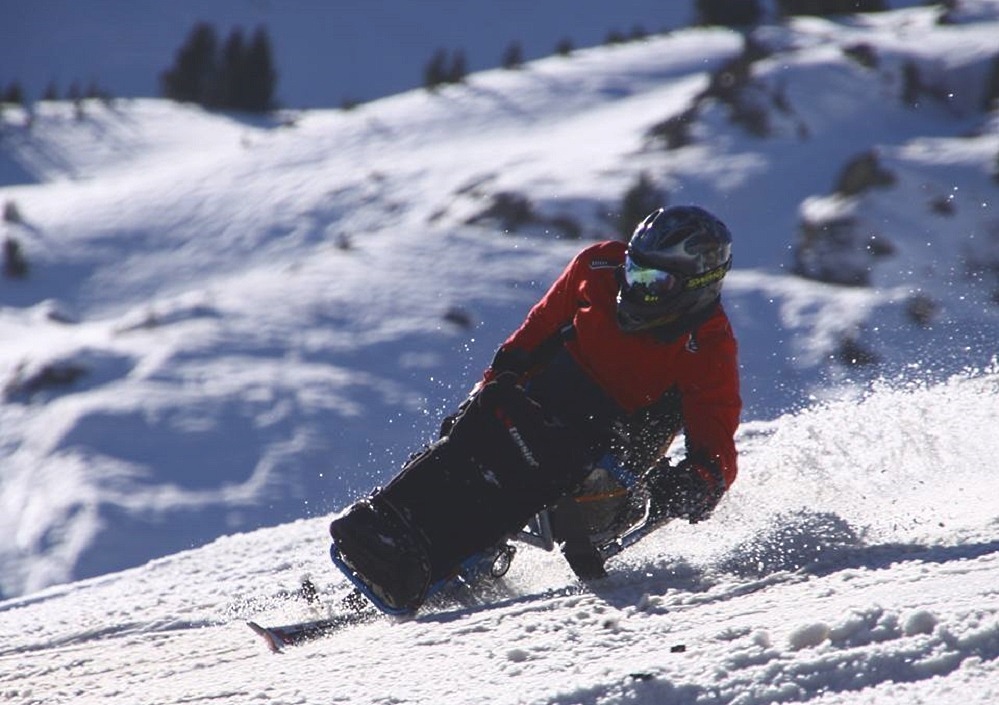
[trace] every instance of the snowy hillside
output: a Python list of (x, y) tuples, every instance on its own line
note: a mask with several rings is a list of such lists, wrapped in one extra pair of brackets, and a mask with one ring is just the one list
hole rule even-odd
[[(986, 705), (999, 699), (999, 604), (994, 586), (999, 564), (995, 499), (999, 486), (994, 467), (999, 441), (993, 431), (999, 395), (999, 371), (925, 388), (876, 391), (861, 403), (839, 403), (743, 428), (744, 472), (754, 480), (740, 483), (708, 526), (671, 525), (610, 563), (611, 577), (583, 589), (559, 558), (534, 549), (522, 549), (508, 574), (483, 603), (428, 613), (403, 623), (381, 618), (275, 654), (242, 623), (248, 618), (280, 624), (321, 615), (346, 586), (327, 566), (324, 519), (311, 519), (223, 538), (203, 548), (171, 555), (127, 571), (49, 589), (0, 603), (0, 692), (9, 703), (247, 703), (543, 703), (565, 705), (772, 703)], [(323, 598), (316, 607), (294, 596), (303, 575), (311, 575)]]
[[(215, 113), (150, 99), (38, 105), (0, 112), (0, 235), (23, 259), (26, 275), (0, 278), (0, 597), (0, 693), (14, 702), (316, 701), (557, 703), (993, 702), (997, 693), (995, 418), (999, 418), (996, 173), (999, 117), (981, 109), (999, 35), (999, 1), (967, 0), (946, 15), (931, 6), (832, 21), (812, 18), (757, 29), (750, 44), (729, 29), (693, 29), (472, 75), (463, 85), (393, 95), (350, 110), (286, 111), (263, 119)], [(475, 382), (494, 351), (573, 254), (593, 239), (612, 237), (623, 196), (644, 175), (670, 203), (703, 204), (730, 224), (737, 242), (725, 299), (740, 342), (745, 404), (740, 479), (711, 522), (699, 527), (671, 526), (616, 561), (609, 581), (583, 590), (556, 557), (525, 548), (495, 599), (500, 604), (361, 626), (277, 659), (264, 651), (241, 622), (298, 620), (315, 609), (281, 595), (310, 573), (328, 603), (344, 586), (325, 555), (329, 515), (392, 474)]]
[[(995, 2), (968, 3), (941, 25), (939, 8), (912, 9), (842, 21), (805, 19), (756, 31), (750, 77), (734, 95), (716, 87), (740, 75), (730, 62), (747, 53), (743, 37), (725, 29), (700, 29), (538, 61), (519, 71), (491, 71), (440, 91), (403, 93), (350, 111), (307, 111), (250, 119), (152, 100), (85, 103), (82, 116), (61, 102), (3, 111), (0, 198), (18, 211), (1, 226), (28, 263), (28, 276), (0, 280), (0, 379), (4, 388), (0, 414), (0, 591), (9, 596), (134, 565), (226, 534), (330, 513), (392, 474), (408, 453), (432, 436), (442, 412), (459, 402), (503, 339), (571, 256), (590, 239), (609, 237), (624, 193), (644, 173), (671, 203), (697, 202), (718, 213), (736, 232), (736, 268), (728, 278), (727, 306), (739, 336), (747, 420), (767, 420), (820, 399), (861, 394), (873, 380), (940, 380), (967, 367), (988, 368), (996, 353), (994, 167), (999, 141), (995, 117), (979, 110), (999, 28)], [(880, 185), (831, 194), (847, 164), (866, 154)], [(660, 127), (679, 115), (685, 146), (666, 150)], [(529, 214), (517, 220), (497, 208), (511, 200)], [(917, 67), (920, 90), (902, 79), (907, 63)], [(860, 274), (867, 286), (820, 283), (814, 278), (853, 281)]]

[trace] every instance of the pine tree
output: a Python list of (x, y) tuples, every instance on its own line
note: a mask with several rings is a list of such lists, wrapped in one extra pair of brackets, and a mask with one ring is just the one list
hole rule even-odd
[(555, 49), (556, 54), (563, 56), (568, 56), (573, 52), (574, 48), (572, 40), (568, 38), (563, 38), (556, 44)]
[(161, 84), (162, 94), (170, 99), (182, 102), (193, 102), (203, 104), (209, 100), (217, 82), (217, 53), (218, 41), (214, 27), (206, 23), (198, 23), (191, 31), (186, 41), (177, 52), (173, 67), (161, 75)]
[(447, 75), (448, 82), (453, 83), (459, 83), (463, 82), (467, 74), (467, 60), (463, 50), (459, 49), (453, 53), (451, 65)]
[(522, 45), (518, 41), (513, 41), (508, 45), (503, 54), (501, 61), (501, 65), (506, 69), (518, 69), (524, 64), (524, 57)]
[(243, 110), (248, 92), (248, 79), (246, 73), (246, 49), (242, 29), (237, 27), (231, 31), (223, 47), (219, 64), (218, 78), (216, 92), (211, 101), (213, 107)]
[(248, 44), (241, 28), (232, 29), (220, 51), (216, 30), (211, 25), (200, 23), (194, 27), (185, 43), (177, 53), (174, 66), (162, 74), (161, 83), (164, 97), (183, 102), (194, 102), (209, 108), (263, 112), (273, 108), (277, 77), (272, 58), (271, 42), (265, 28), (259, 26)]
[(424, 87), (428, 90), (432, 91), (442, 84), (449, 83), (461, 83), (467, 74), (467, 61), (463, 50), (459, 49), (453, 52), (449, 65), (448, 63), (448, 53), (443, 49), (438, 49), (424, 68)]
[(424, 68), (424, 87), (429, 90), (433, 90), (443, 83), (447, 81), (447, 52), (443, 49), (438, 49), (432, 56)]
[(266, 112), (274, 107), (274, 94), (277, 81), (277, 75), (272, 58), (271, 42), (265, 28), (261, 26), (256, 29), (245, 55), (244, 72), (246, 82), (243, 109), (255, 112)]
[(20, 82), (14, 81), (7, 86), (0, 97), (0, 102), (23, 105), (25, 102), (24, 92)]
[(698, 22), (705, 25), (740, 26), (747, 26), (756, 24), (762, 19), (762, 8), (757, 0), (696, 0), (695, 5)]
[(825, 16), (844, 14), (879, 12), (885, 11), (887, 7), (886, 0), (777, 0), (778, 13), (782, 16), (806, 15)]

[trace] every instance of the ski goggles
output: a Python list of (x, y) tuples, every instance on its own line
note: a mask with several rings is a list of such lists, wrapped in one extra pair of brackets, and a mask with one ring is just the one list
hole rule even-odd
[(699, 275), (687, 277), (664, 270), (641, 266), (628, 255), (625, 259), (623, 270), (624, 287), (630, 296), (651, 304), (676, 296), (683, 291), (705, 287), (722, 279), (730, 268), (732, 262), (731, 257), (723, 264)]
[(675, 295), (684, 287), (682, 278), (672, 273), (662, 270), (644, 267), (636, 263), (629, 255), (625, 260), (623, 270), (623, 277), (625, 288), (630, 297), (637, 298), (648, 303), (655, 303), (662, 299)]

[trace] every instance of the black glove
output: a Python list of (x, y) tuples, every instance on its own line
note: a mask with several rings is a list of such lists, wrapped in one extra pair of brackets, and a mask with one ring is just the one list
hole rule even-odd
[(519, 348), (510, 348), (500, 347), (496, 352), (490, 366), (491, 373), (495, 377), (507, 372), (513, 373), (519, 377), (530, 369), (532, 356), (529, 351)]
[(642, 479), (649, 493), (652, 519), (680, 518), (695, 523), (708, 518), (722, 496), (726, 488), (720, 472), (714, 464), (705, 462), (701, 463), (687, 459), (675, 466), (671, 466), (667, 459), (662, 459), (645, 473)]
[[(484, 386), (477, 385), (465, 400), (461, 403), (456, 411), (443, 419), (439, 431), (439, 437), (442, 438), (450, 434), (457, 420), (474, 401)], [(512, 386), (517, 384), (519, 380), (516, 374), (509, 372), (501, 372), (494, 377), (491, 383), (496, 384), (510, 385)]]
[[(485, 383), (496, 382), (503, 384), (517, 384), (520, 376), (529, 368), (530, 354), (525, 350), (514, 348), (508, 349), (500, 347), (495, 354), (492, 362), (485, 375)], [(474, 400), (485, 384), (481, 382), (474, 387), (469, 396), (461, 404), (456, 411), (443, 419), (439, 431), (439, 437), (442, 438), (449, 435), (455, 423), (462, 413)]]

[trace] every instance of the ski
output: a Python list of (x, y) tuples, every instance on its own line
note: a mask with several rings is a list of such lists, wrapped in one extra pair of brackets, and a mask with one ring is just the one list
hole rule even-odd
[(333, 634), (348, 627), (372, 621), (382, 615), (372, 609), (358, 612), (347, 612), (320, 619), (277, 626), (265, 626), (253, 621), (248, 621), (247, 626), (263, 639), (272, 652), (279, 653), (286, 647), (297, 645)]
[[(252, 620), (246, 622), (248, 627), (258, 635), (263, 638), (272, 652), (280, 653), (284, 647), (296, 645), (332, 634), (347, 627), (371, 621), (382, 615), (363, 597), (360, 591), (353, 589), (338, 601), (338, 607), (327, 617), (276, 626), (266, 626)], [(300, 589), (293, 594), (304, 599), (310, 604), (316, 606), (319, 602), (319, 594), (317, 589), (310, 579), (304, 578)]]

